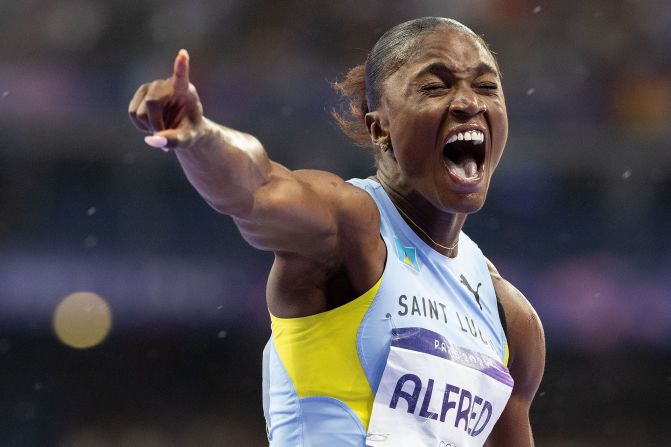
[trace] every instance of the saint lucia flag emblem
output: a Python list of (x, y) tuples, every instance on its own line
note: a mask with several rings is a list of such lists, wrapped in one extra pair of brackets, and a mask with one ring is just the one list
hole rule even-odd
[(404, 246), (398, 238), (394, 237), (396, 253), (399, 261), (416, 272), (420, 272), (420, 267), (417, 259), (416, 248), (411, 246), (409, 247)]

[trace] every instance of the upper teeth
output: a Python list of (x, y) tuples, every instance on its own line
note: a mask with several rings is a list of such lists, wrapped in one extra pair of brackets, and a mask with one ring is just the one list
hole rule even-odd
[(449, 137), (445, 144), (449, 144), (459, 140), (473, 141), (475, 145), (476, 144), (481, 144), (484, 140), (484, 136), (483, 132), (476, 130), (471, 131), (460, 132)]

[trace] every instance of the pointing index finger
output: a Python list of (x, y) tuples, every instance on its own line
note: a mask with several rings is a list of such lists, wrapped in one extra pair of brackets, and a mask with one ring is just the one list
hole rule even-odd
[(175, 59), (173, 71), (173, 83), (175, 90), (184, 91), (188, 90), (189, 84), (189, 54), (185, 49), (181, 49), (178, 53)]

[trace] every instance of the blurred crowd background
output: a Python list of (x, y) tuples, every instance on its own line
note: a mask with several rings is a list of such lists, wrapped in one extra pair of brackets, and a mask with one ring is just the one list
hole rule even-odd
[[(466, 230), (505, 275), (527, 295), (544, 321), (548, 346), (547, 371), (531, 412), (538, 446), (671, 446), (671, 125), (671, 2), (667, 0), (585, 0), (581, 1), (483, 0), (384, 1), (158, 0), (0, 0), (0, 447), (267, 446), (261, 406), (261, 350), (270, 333), (263, 291), (272, 256), (246, 247), (229, 218), (213, 212), (187, 183), (173, 155), (146, 146), (126, 116), (128, 102), (140, 83), (169, 76), (177, 49), (188, 48), (192, 58), (191, 72), (209, 118), (258, 136), (274, 159), (292, 168), (326, 169), (345, 177), (366, 177), (373, 172), (372, 154), (347, 142), (328, 114), (338, 101), (329, 84), (362, 61), (382, 31), (406, 19), (431, 15), (454, 17), (484, 36), (499, 57), (510, 118), (510, 139), (484, 209), (467, 221)], [(79, 350), (54, 330), (58, 304), (73, 293), (84, 290), (103, 298), (84, 307), (82, 329), (104, 332), (91, 348)]]

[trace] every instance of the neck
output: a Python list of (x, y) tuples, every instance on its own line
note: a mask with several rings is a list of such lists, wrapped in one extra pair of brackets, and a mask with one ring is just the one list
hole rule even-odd
[(382, 176), (378, 174), (375, 178), (383, 187), (405, 221), (422, 240), (437, 251), (448, 257), (456, 257), (458, 250), (458, 238), (466, 219), (466, 214), (454, 214), (442, 211), (438, 209), (419, 194), (414, 191), (407, 191), (389, 182)]

